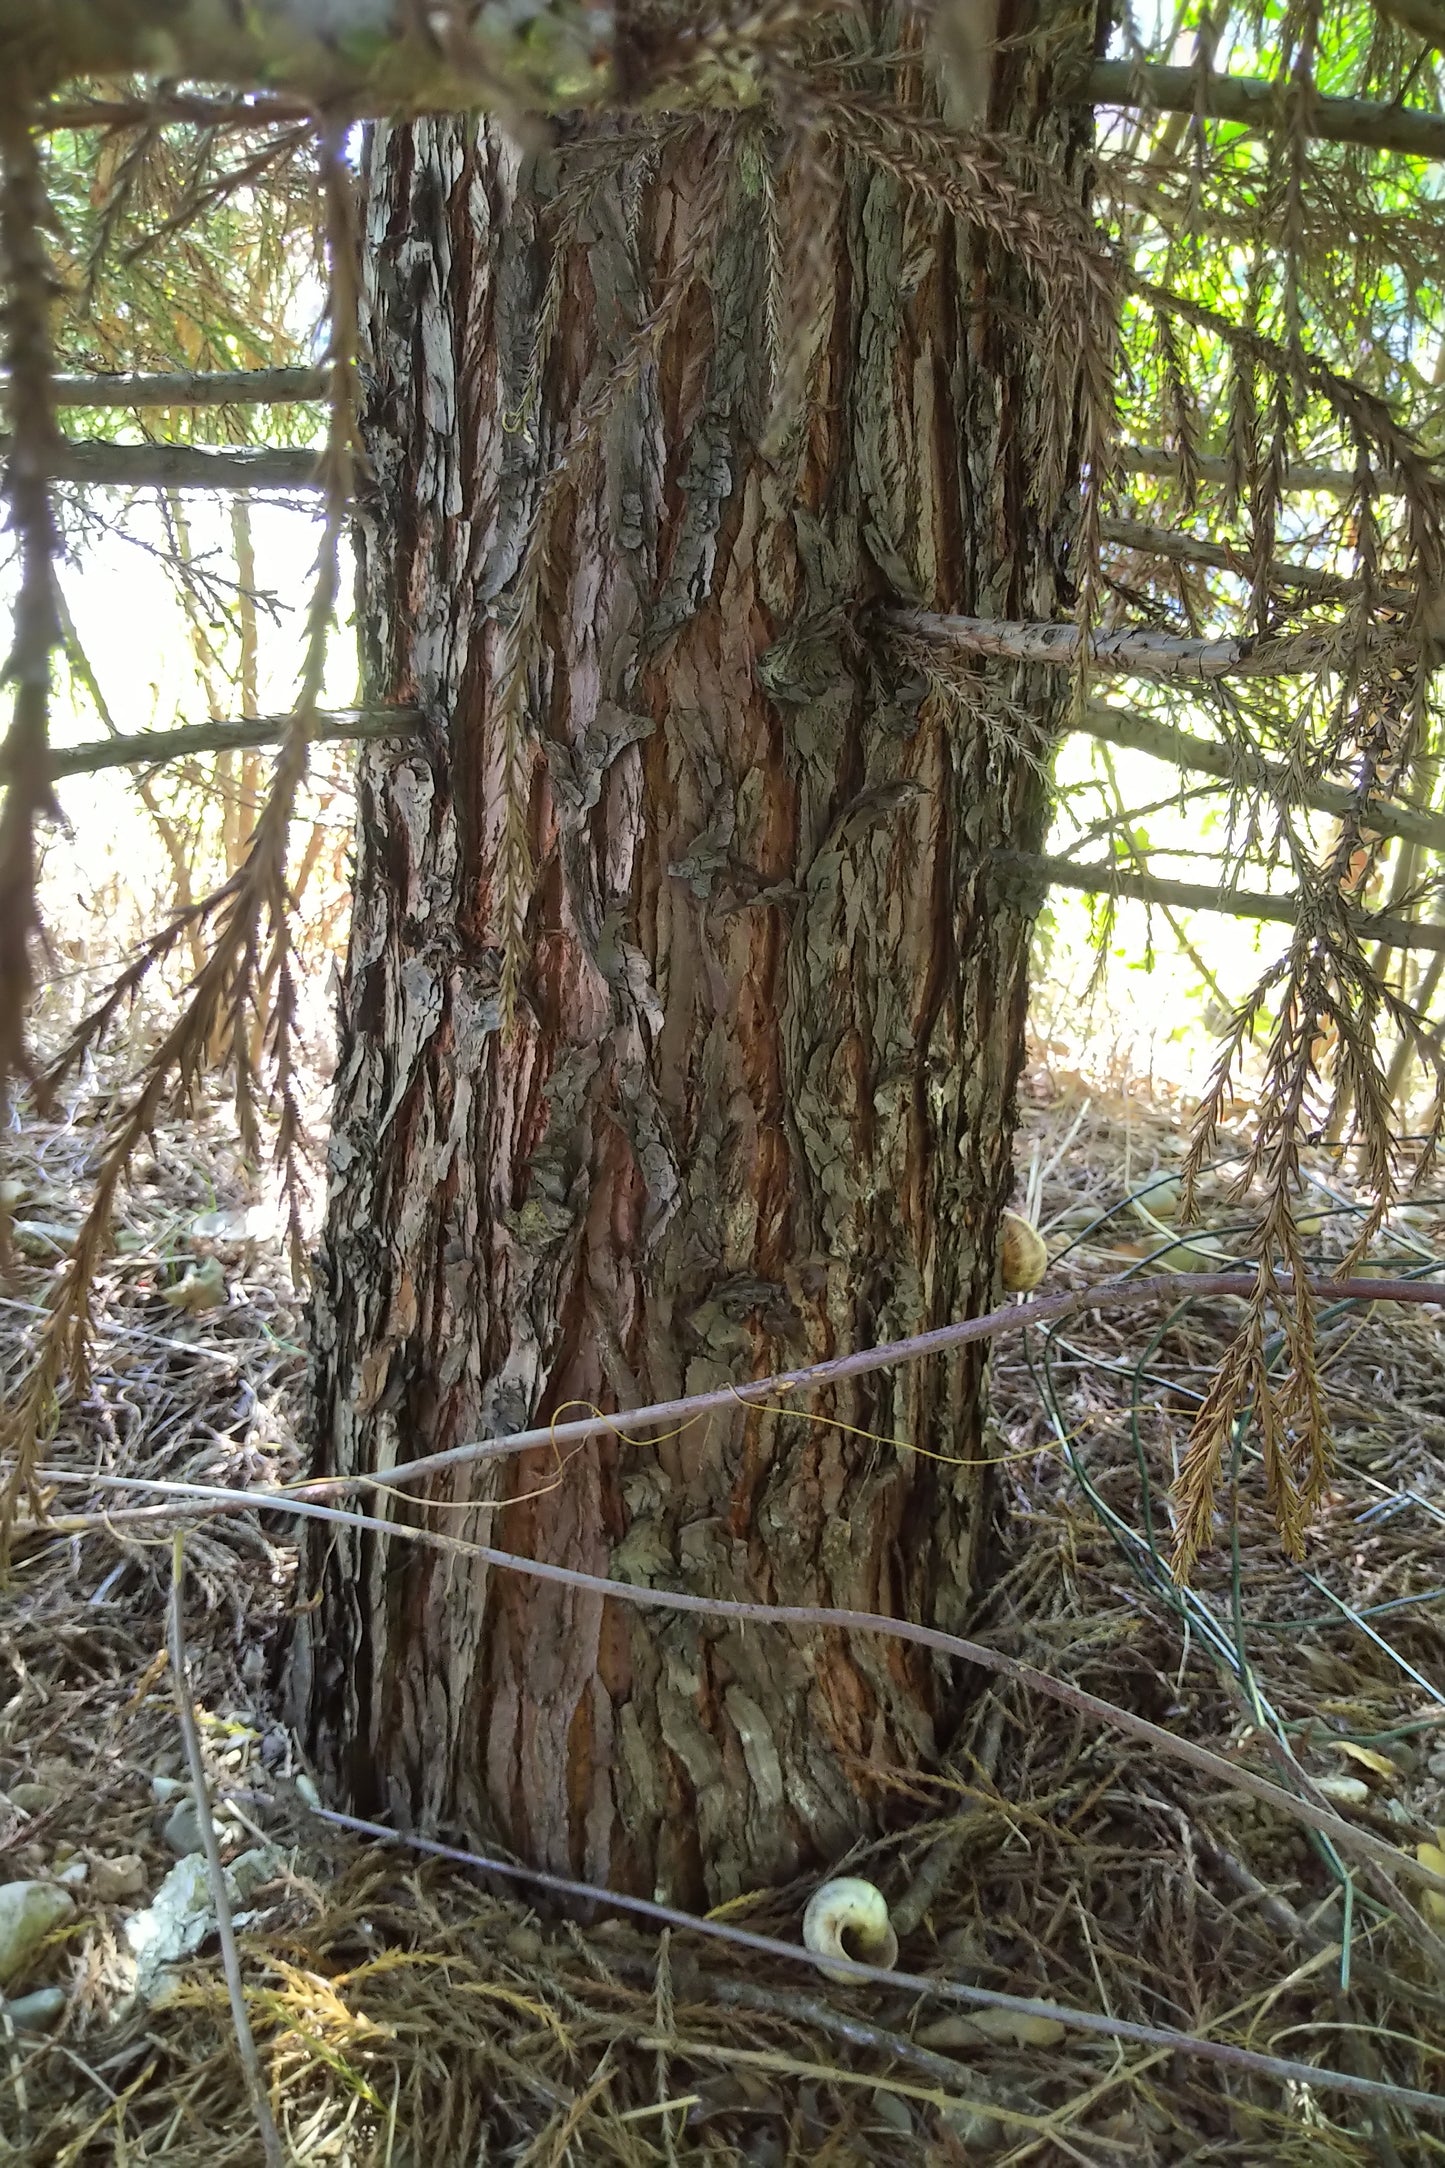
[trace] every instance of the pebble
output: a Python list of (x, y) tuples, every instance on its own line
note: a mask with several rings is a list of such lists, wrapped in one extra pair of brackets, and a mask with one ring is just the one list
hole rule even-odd
[(179, 1857), (185, 1857), (203, 1851), (203, 1839), (195, 1803), (191, 1798), (181, 1798), (164, 1823), (163, 1835), (166, 1842)]
[(59, 1793), (53, 1785), (41, 1782), (22, 1781), (12, 1785), (9, 1795), (10, 1802), (26, 1814), (33, 1815), (44, 1812), (56, 1803)]
[(235, 1895), (243, 1902), (248, 1901), (262, 1885), (274, 1877), (283, 1856), (276, 1847), (253, 1847), (236, 1858), (227, 1870), (228, 1880), (234, 1887)]
[(129, 1854), (97, 1859), (92, 1862), (91, 1887), (98, 1901), (113, 1903), (135, 1898), (144, 1892), (146, 1880), (144, 1862), (139, 1855)]
[(18, 1972), (35, 1948), (53, 1929), (73, 1917), (76, 1903), (68, 1891), (51, 1882), (12, 1882), (0, 1886), (0, 1986)]
[(4, 2012), (19, 2032), (42, 2032), (50, 2030), (64, 2012), (68, 1998), (65, 1990), (56, 1986), (37, 1990), (4, 2003)]

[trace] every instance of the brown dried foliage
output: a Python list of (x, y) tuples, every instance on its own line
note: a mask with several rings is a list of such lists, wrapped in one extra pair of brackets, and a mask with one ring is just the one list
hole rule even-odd
[(353, 483), (356, 232), (341, 130), (328, 123), (319, 135), (319, 170), (330, 273), (330, 430), (324, 460), (327, 508), (309, 612), (306, 650), (297, 704), (243, 862), (221, 888), (174, 917), (149, 941), (75, 1033), (38, 1085), (47, 1100), (138, 992), (148, 974), (187, 937), (204, 935), (206, 954), (176, 1018), (145, 1065), (138, 1086), (112, 1117), (90, 1204), (39, 1335), (36, 1361), (4, 1415), (13, 1453), (0, 1503), (0, 1542), (23, 1495), (38, 1503), (31, 1470), (63, 1375), (81, 1384), (86, 1377), (91, 1285), (107, 1244), (117, 1193), (132, 1157), (165, 1106), (194, 1095), (218, 1053), (232, 1079), (239, 1136), (249, 1159), (261, 1156), (260, 1083), (254, 1052), (262, 986), (272, 990), (264, 1037), (276, 1123), (274, 1148), (285, 1179), (293, 1269), (299, 1279), (305, 1269), (299, 1150), (303, 1142), (294, 1066), (296, 1005), (287, 868), (291, 814), (307, 768), (340, 582), (340, 549)]

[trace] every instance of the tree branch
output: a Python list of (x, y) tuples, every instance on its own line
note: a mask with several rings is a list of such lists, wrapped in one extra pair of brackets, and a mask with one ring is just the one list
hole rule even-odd
[[(69, 439), (59, 444), (54, 472), (59, 479), (81, 483), (216, 490), (257, 489), (311, 490), (318, 487), (317, 454), (301, 447), (212, 447), (186, 444), (130, 443)], [(237, 372), (238, 385), (253, 376), (295, 379), (298, 389), (276, 393), (246, 392), (230, 398), (223, 390), (227, 376), (118, 379), (75, 377), (58, 379), (59, 387), (76, 386), (74, 398), (63, 392), (60, 404), (128, 406), (261, 403), (323, 396), (308, 388), (316, 372)], [(1356, 477), (1344, 469), (1298, 464), (1285, 470), (1284, 486), (1291, 491), (1349, 497), (1357, 487)], [(1182, 471), (1177, 455), (1160, 447), (1125, 446), (1116, 454), (1119, 472), (1175, 479)], [(199, 385), (201, 397), (92, 398), (82, 395), (82, 387), (127, 382), (158, 386), (172, 382)], [(1196, 475), (1209, 482), (1227, 483), (1231, 472), (1224, 458), (1201, 454), (1192, 464)], [(1381, 496), (1399, 495), (1398, 487), (1385, 475), (1377, 475), (1374, 486)]]
[[(62, 440), (56, 445), (50, 471), (55, 480), (94, 485), (216, 490), (317, 490), (323, 485), (318, 469), (320, 451), (272, 447), (206, 447), (184, 444)], [(0, 450), (8, 455), (9, 439), (0, 439)]]
[[(51, 782), (120, 767), (150, 767), (209, 753), (254, 748), (283, 741), (292, 723), (289, 714), (185, 725), (172, 730), (132, 733), (61, 749), (50, 748), (47, 769)], [(319, 711), (311, 735), (316, 740), (373, 740), (411, 735), (421, 721), (420, 710), (401, 706), (390, 709)], [(6, 779), (4, 766), (0, 764), (0, 784)]]
[[(139, 409), (321, 402), (327, 397), (326, 372), (323, 368), (283, 367), (271, 369), (150, 374), (127, 373), (115, 374), (68, 373), (55, 376), (52, 381), (53, 403), (58, 407)], [(150, 447), (126, 447), (144, 451)]]
[(1379, 13), (1414, 34), (1434, 50), (1445, 52), (1445, 10), (1437, 0), (1375, 0)]
[[(1251, 747), (1233, 747), (1178, 730), (1138, 711), (1092, 702), (1075, 728), (1082, 734), (1216, 777), (1229, 784), (1291, 796), (1294, 801), (1341, 818), (1356, 812), (1370, 831), (1404, 838), (1445, 853), (1445, 817), (1385, 801), (1371, 801), (1363, 810), (1351, 788), (1319, 780), (1304, 787)], [(122, 767), (150, 767), (209, 753), (257, 748), (282, 741), (291, 718), (275, 715), (240, 719), (216, 719), (171, 730), (134, 733), (49, 751), (49, 772), (52, 782)], [(418, 709), (400, 705), (392, 708), (321, 711), (313, 734), (318, 741), (374, 741), (413, 734), (423, 719)]]
[[(1348, 470), (1312, 464), (1292, 464), (1285, 468), (1281, 484), (1286, 491), (1302, 494), (1321, 494), (1349, 498), (1358, 487), (1358, 477)], [(1122, 446), (1115, 455), (1115, 467), (1121, 472), (1177, 480), (1184, 469), (1178, 455), (1164, 448), (1148, 446)], [(1226, 485), (1231, 479), (1230, 463), (1220, 456), (1200, 455), (1191, 460), (1191, 470), (1199, 479)], [(1397, 480), (1387, 474), (1375, 473), (1374, 489), (1380, 496), (1398, 496), (1403, 493)]]
[(137, 0), (81, 5), (31, 0), (0, 0), (0, 47), (29, 54), (41, 89), (81, 78), (112, 78), (156, 69), (159, 43), (164, 43), (164, 73), (173, 79), (259, 90), (304, 101), (305, 112), (356, 116), (487, 109), (494, 112), (555, 111), (600, 104), (612, 89), (612, 71), (597, 32), (595, 11), (582, 0), (548, 0), (548, 5), (496, 11), (447, 10), (445, 47), (411, 0), (269, 0), (264, 7), (217, 6), (214, 0)]
[[(163, 21), (174, 77), (250, 86), (262, 95), (227, 99), (166, 92), (150, 100), (58, 99), (44, 112), (46, 128), (110, 127), (177, 120), (202, 125), (264, 126), (306, 118), (324, 106), (356, 117), (478, 110), (561, 110), (618, 103), (609, 57), (599, 50), (593, 11), (578, 0), (556, 0), (496, 29), (455, 28), (444, 60), (413, 26), (415, 11), (402, 0), (387, 8), (351, 0), (352, 13), (365, 20), (366, 38), (346, 40), (344, 0), (328, 9), (330, 37), (316, 34), (317, 0), (286, 0), (243, 16), (195, 0), (145, 6), (70, 8), (45, 41), (51, 81), (144, 71), (153, 58), (154, 30)], [(1078, 82), (1077, 102), (1205, 115), (1261, 131), (1281, 126), (1290, 86), (1283, 82), (1126, 60), (1097, 62)], [(1421, 109), (1359, 99), (1315, 96), (1305, 121), (1308, 135), (1436, 160), (1445, 158), (1445, 117)], [(1386, 0), (1386, 10), (1434, 46), (1440, 42), (1441, 12), (1435, 0)], [(34, 41), (35, 0), (0, 0), (0, 39)], [(680, 90), (687, 71), (673, 71)]]
[(1401, 837), (1445, 853), (1445, 817), (1388, 801), (1372, 800), (1362, 807), (1357, 793), (1348, 786), (1317, 779), (1305, 784), (1252, 747), (1231, 745), (1182, 732), (1139, 711), (1091, 702), (1073, 728), (1079, 732), (1124, 749), (1140, 751), (1174, 765), (1210, 774), (1235, 787), (1268, 792), (1283, 802), (1298, 804), (1342, 818), (1355, 814), (1368, 832)]
[(38, 132), (183, 124), (209, 128), (246, 128), (260, 130), (296, 124), (314, 118), (313, 106), (303, 100), (259, 94), (252, 96), (215, 97), (157, 88), (151, 96), (124, 99), (86, 98), (53, 99), (40, 105), (35, 118)]
[[(1128, 519), (1101, 519), (1099, 529), (1102, 539), (1141, 553), (1230, 572), (1246, 580), (1252, 578), (1253, 568), (1247, 551), (1179, 531)], [(1364, 582), (1291, 561), (1271, 560), (1267, 572), (1272, 582), (1329, 600), (1345, 600), (1363, 593)], [(1380, 601), (1397, 610), (1410, 611), (1415, 603), (1413, 590), (1383, 585), (1375, 590)]]
[[(1114, 865), (1080, 865), (1068, 859), (1013, 852), (996, 852), (994, 862), (1051, 886), (1060, 886), (1091, 893), (1111, 893), (1123, 898), (1242, 918), (1294, 924), (1301, 914), (1296, 899), (1255, 892), (1235, 891), (1121, 870)], [(1391, 947), (1445, 950), (1445, 927), (1352, 912), (1350, 921), (1361, 942), (1373, 941)]]
[[(1092, 634), (1089, 655), (1095, 668), (1131, 676), (1167, 679), (1211, 680), (1228, 676), (1284, 675), (1328, 669), (1336, 663), (1338, 638), (1335, 628), (1307, 631), (1280, 640), (1249, 637), (1207, 639), (1185, 638), (1143, 628)], [(891, 622), (922, 637), (984, 656), (1026, 663), (1071, 667), (1079, 660), (1080, 629), (1072, 623), (1007, 621), (909, 610), (888, 612)], [(1402, 644), (1387, 634), (1391, 649)]]
[[(1098, 61), (1081, 85), (1080, 98), (1096, 104), (1191, 114), (1201, 110), (1207, 117), (1236, 123), (1261, 133), (1284, 126), (1290, 86), (1286, 81), (1203, 73), (1193, 68), (1127, 61)], [(1354, 144), (1436, 160), (1445, 159), (1445, 116), (1418, 109), (1355, 99), (1315, 96), (1304, 118), (1305, 133), (1316, 139)], [(1422, 9), (1427, 0), (1399, 0), (1399, 5)]]
[(251, 2027), (223, 1862), (211, 1807), (207, 1774), (188, 1677), (184, 1628), (184, 1533), (178, 1529), (173, 1536), (172, 1584), (169, 1629), (169, 1652), (177, 1711), (191, 1777), (196, 1821), (199, 1828), (239, 2056), (267, 2168), (285, 2168), (286, 2157), (271, 2108), (264, 2074)]

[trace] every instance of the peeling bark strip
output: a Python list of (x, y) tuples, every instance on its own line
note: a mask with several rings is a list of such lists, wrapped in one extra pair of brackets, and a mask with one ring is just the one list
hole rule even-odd
[[(1077, 464), (1046, 504), (1027, 422), (1054, 356), (1032, 332), (1047, 304), (1016, 264), (877, 171), (775, 174), (759, 127), (686, 134), (636, 157), (600, 124), (580, 123), (556, 157), (529, 161), (470, 123), (378, 130), (369, 153), (367, 437), (377, 488), (363, 508), (369, 703), (413, 702), (435, 720), (435, 739), (362, 754), (354, 930), (344, 990), (328, 1223), (314, 1302), (316, 1473), (362, 1474), (591, 1405), (624, 1409), (887, 1340), (990, 1307), (1025, 1011), (1028, 915), (991, 890), (990, 853), (1042, 838), (1042, 784), (984, 718), (935, 699), (855, 630), (879, 601), (1049, 616), (1069, 606), (1057, 569), (1077, 498)], [(496, 1838), (538, 1864), (696, 1903), (835, 1855), (881, 1811), (873, 1773), (930, 1762), (955, 1714), (952, 1684), (927, 1652), (821, 1630), (783, 1648), (734, 1621), (627, 1612), (597, 1591), (533, 1582), (367, 1532), (323, 1529), (310, 1550), (290, 1669), (295, 1705), (329, 1786), (361, 1810)], [(456, 1533), (578, 1570), (725, 1599), (823, 1603), (960, 1626), (977, 1585), (988, 1498), (979, 1471), (896, 1451), (891, 1436), (960, 1456), (980, 1453), (982, 1355), (835, 1386), (820, 1422), (740, 1408), (637, 1451), (617, 1437), (444, 1473), (426, 1487)], [(529, 878), (517, 1027), (500, 1029), (497, 885), (511, 773), (521, 775)], [(820, 256), (800, 369), (768, 368), (773, 227)], [(1084, 145), (1024, 40), (1010, 49), (1004, 108), (1061, 171)], [(596, 450), (550, 504), (542, 554), (526, 550), (545, 475), (590, 414)], [(1053, 728), (1064, 693), (1055, 673), (1018, 673), (1008, 690)], [(526, 662), (521, 717), (503, 699), (516, 641)], [(547, 233), (569, 215), (577, 243), (554, 260)]]

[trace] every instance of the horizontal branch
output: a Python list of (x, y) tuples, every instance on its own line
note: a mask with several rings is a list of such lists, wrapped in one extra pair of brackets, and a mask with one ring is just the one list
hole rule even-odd
[[(608, 1434), (632, 1442), (640, 1430), (670, 1428), (707, 1413), (776, 1403), (787, 1395), (917, 1361), (955, 1348), (1095, 1310), (1226, 1296), (1252, 1300), (1262, 1292), (1255, 1270), (1124, 1279), (1013, 1304), (894, 1342), (665, 1403), (544, 1425), (499, 1439), (474, 1441), (373, 1474), (311, 1479), (281, 1491), (45, 1467), (35, 1472), (43, 1483), (164, 1496), (177, 1514), (267, 1511), (369, 1530), (391, 1541), (410, 1539), (561, 1586), (585, 1589), (611, 1600), (701, 1616), (892, 1636), (994, 1672), (1138, 1740), (1330, 1836), (1342, 1850), (1421, 1886), (1445, 1890), (1445, 1881), (1425, 1864), (1307, 1795), (1291, 1794), (1250, 1768), (1000, 1651), (909, 1619), (849, 1610), (755, 1604), (619, 1581), (506, 1551), (400, 1518), (393, 1500), (386, 1519), (345, 1510), (328, 1501), (338, 1495), (379, 1489), (387, 1493), (467, 1463), (540, 1447), (550, 1452)], [(1445, 1298), (1445, 1284), (1417, 1279), (1360, 1277), (1306, 1280), (1310, 1292), (1327, 1300), (1439, 1305)], [(67, 1516), (31, 1524), (25, 1534), (66, 1533)], [(1297, 1294), (1292, 1278), (1281, 1274), (1270, 1299), (1288, 1304)], [(1413, 1924), (1435, 1946), (1423, 1922)]]
[[(1099, 521), (1102, 539), (1140, 553), (1229, 572), (1243, 579), (1252, 578), (1252, 565), (1247, 551), (1182, 532), (1130, 519), (1108, 518)], [(1329, 600), (1344, 600), (1359, 596), (1364, 590), (1363, 581), (1292, 561), (1271, 559), (1267, 568), (1270, 582)], [(1379, 600), (1395, 610), (1410, 611), (1416, 599), (1411, 589), (1383, 585), (1375, 590)]]
[[(1083, 96), (1097, 105), (1204, 115), (1265, 133), (1286, 126), (1291, 85), (1286, 81), (1203, 73), (1193, 68), (1127, 61), (1106, 61), (1095, 63), (1083, 87)], [(1435, 160), (1445, 159), (1445, 115), (1385, 103), (1317, 95), (1311, 100), (1303, 119), (1304, 132), (1313, 139), (1353, 144)]]
[[(183, 122), (204, 126), (261, 127), (293, 123), (327, 107), (358, 117), (521, 107), (541, 110), (618, 104), (610, 70), (598, 54), (593, 12), (577, 0), (556, 0), (543, 12), (498, 21), (496, 31), (453, 36), (445, 65), (422, 37), (406, 32), (413, 10), (399, 3), (389, 24), (369, 0), (363, 39), (314, 38), (315, 0), (276, 0), (276, 5), (218, 33), (221, 10), (174, 0), (166, 15), (174, 76), (232, 84), (239, 94), (229, 98), (164, 91), (147, 100), (75, 99), (53, 101), (42, 122), (50, 130)], [(1124, 108), (1194, 113), (1268, 132), (1286, 125), (1290, 86), (1283, 81), (1200, 72), (1192, 68), (1125, 60), (1096, 62), (1072, 92), (1077, 101)], [(1309, 137), (1434, 159), (1445, 159), (1445, 117), (1417, 108), (1351, 98), (1315, 96), (1303, 121)], [(118, 75), (147, 68), (151, 58), (141, 9), (129, 34), (112, 25), (82, 35), (86, 11), (74, 8), (69, 75)], [(27, 30), (36, 0), (0, 0), (0, 40)], [(1415, 28), (1438, 13), (1428, 0), (1390, 0), (1398, 15), (1416, 17)], [(118, 22), (119, 10), (88, 10), (98, 25), (102, 13)]]
[[(212, 447), (165, 443), (126, 444), (94, 440), (61, 440), (49, 459), (53, 479), (80, 484), (226, 491), (257, 490), (309, 491), (319, 489), (319, 451), (276, 447)], [(8, 440), (0, 439), (0, 450), (8, 449)]]
[(51, 84), (161, 70), (159, 43), (164, 45), (163, 73), (173, 81), (207, 83), (298, 100), (308, 112), (358, 116), (477, 110), (554, 112), (605, 103), (613, 84), (588, 0), (548, 0), (546, 7), (448, 10), (443, 35), (412, 0), (270, 0), (263, 6), (234, 7), (207, 0), (150, 0), (144, 5), (63, 5), (43, 0), (38, 12), (45, 36), (37, 38), (37, 0), (0, 0), (0, 50), (43, 52)]
[(319, 402), (328, 395), (325, 369), (301, 366), (251, 370), (149, 373), (60, 373), (51, 379), (52, 401), (58, 407), (141, 409)]
[[(1142, 628), (1094, 632), (1089, 647), (1091, 666), (1104, 672), (1162, 679), (1209, 680), (1230, 676), (1285, 675), (1331, 669), (1338, 662), (1339, 636), (1335, 629), (1305, 631), (1286, 638), (1231, 637), (1211, 639), (1186, 638)], [(929, 640), (983, 656), (1029, 664), (1070, 667), (1080, 659), (1080, 628), (1071, 623), (1008, 621), (912, 610), (889, 612), (890, 621)]]
[[(1302, 789), (1283, 769), (1249, 748), (1234, 748), (1178, 730), (1136, 711), (1093, 703), (1076, 728), (1085, 735), (1214, 776), (1229, 784), (1291, 796), (1295, 802), (1341, 817), (1358, 810), (1356, 794), (1346, 786), (1317, 781)], [(49, 775), (52, 782), (124, 767), (149, 767), (225, 751), (256, 749), (281, 742), (291, 723), (288, 714), (213, 721), (165, 731), (146, 731), (50, 750)], [(312, 735), (317, 742), (378, 740), (412, 734), (422, 718), (418, 709), (400, 705), (389, 708), (320, 711)], [(1445, 853), (1445, 817), (1374, 799), (1363, 816), (1368, 831), (1401, 837)]]
[[(495, 1439), (471, 1441), (396, 1465), (383, 1474), (320, 1477), (302, 1480), (285, 1496), (314, 1501), (409, 1486), (463, 1464), (543, 1449), (550, 1451), (608, 1435), (630, 1441), (638, 1431), (674, 1427), (711, 1414), (781, 1400), (1027, 1329), (1101, 1309), (1128, 1308), (1189, 1297), (1253, 1295), (1259, 1291), (1256, 1274), (1247, 1271), (1227, 1275), (1172, 1274), (1110, 1281), (1053, 1295), (1040, 1296), (900, 1339), (783, 1372), (640, 1408), (552, 1422)], [(1445, 1303), (1445, 1284), (1408, 1279), (1361, 1280), (1309, 1282), (1311, 1291), (1331, 1298)], [(140, 1487), (187, 1492), (190, 1486), (153, 1479)], [(1279, 1281), (1285, 1298), (1293, 1291), (1287, 1275)]]
[(1142, 752), (1173, 765), (1209, 774), (1234, 787), (1270, 793), (1284, 803), (1300, 805), (1343, 819), (1356, 814), (1367, 833), (1400, 837), (1436, 851), (1445, 852), (1445, 816), (1374, 798), (1362, 809), (1356, 792), (1346, 785), (1316, 779), (1305, 782), (1252, 747), (1226, 744), (1181, 731), (1138, 711), (1101, 703), (1090, 703), (1072, 728), (1080, 733), (1125, 749)]
[[(1067, 858), (998, 851), (994, 862), (1035, 878), (1045, 885), (1066, 887), (1088, 893), (1106, 893), (1133, 900), (1248, 919), (1297, 924), (1301, 910), (1296, 899), (1259, 892), (1236, 891), (1120, 869), (1113, 865), (1081, 865)], [(1445, 951), (1445, 927), (1363, 913), (1349, 913), (1349, 922), (1360, 940), (1390, 947)]]
[(259, 130), (296, 124), (313, 117), (313, 109), (306, 101), (260, 93), (253, 96), (210, 96), (157, 87), (150, 96), (128, 98), (55, 98), (38, 107), (36, 126), (43, 132), (183, 124), (211, 128), (253, 128)]
[[(223, 490), (252, 489), (317, 490), (319, 452), (287, 446), (225, 447), (163, 443), (112, 443), (108, 441), (63, 439), (52, 467), (57, 479), (83, 483)], [(249, 395), (245, 400), (229, 400), (221, 390), (228, 380), (224, 374), (173, 380), (206, 387), (202, 398), (96, 399), (81, 395), (82, 386), (128, 382), (162, 385), (166, 378), (115, 379), (72, 377), (59, 382), (76, 387), (76, 396), (60, 403), (74, 405), (132, 405), (274, 403), (325, 396), (321, 390)], [(1356, 488), (1356, 476), (1344, 469), (1302, 464), (1286, 468), (1284, 486), (1295, 493), (1350, 496)], [(1183, 471), (1177, 454), (1157, 446), (1124, 446), (1116, 454), (1115, 465), (1121, 473), (1177, 478)], [(1200, 454), (1191, 467), (1201, 480), (1223, 484), (1229, 480), (1230, 467), (1224, 458)], [(237, 372), (237, 379), (271, 377), (320, 382), (320, 371)], [(1381, 497), (1400, 494), (1389, 477), (1378, 475), (1374, 486)]]
[[(213, 721), (169, 730), (129, 733), (68, 748), (50, 748), (47, 769), (51, 782), (121, 767), (149, 767), (216, 752), (253, 749), (280, 742), (287, 735), (292, 718), (286, 714), (263, 717)], [(409, 734), (421, 719), (417, 709), (400, 707), (377, 710), (350, 709), (318, 712), (311, 735), (314, 740), (372, 740)], [(0, 785), (7, 779), (0, 756)]]
[[(1282, 478), (1282, 486), (1292, 493), (1352, 497), (1357, 487), (1357, 477), (1350, 470), (1306, 463), (1287, 465)], [(1165, 448), (1146, 446), (1120, 446), (1113, 462), (1119, 472), (1152, 476), (1164, 479), (1182, 479), (1185, 469), (1178, 454)], [(1221, 456), (1202, 454), (1190, 461), (1190, 470), (1197, 478), (1211, 483), (1228, 484), (1231, 478), (1230, 463)], [(1402, 494), (1399, 484), (1390, 476), (1376, 472), (1373, 487), (1378, 496), (1397, 496)]]

